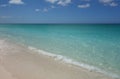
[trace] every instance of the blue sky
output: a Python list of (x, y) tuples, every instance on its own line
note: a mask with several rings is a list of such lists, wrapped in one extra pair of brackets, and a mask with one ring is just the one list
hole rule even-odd
[(0, 23), (120, 23), (120, 0), (0, 0)]

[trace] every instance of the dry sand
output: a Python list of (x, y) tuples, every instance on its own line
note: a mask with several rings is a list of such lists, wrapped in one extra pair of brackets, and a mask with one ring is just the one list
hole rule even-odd
[(87, 70), (87, 69), (82, 68), (60, 62), (54, 60), (54, 58), (42, 55), (35, 53), (23, 46), (18, 45), (7, 41), (1, 40), (0, 45), (0, 79), (113, 79), (103, 74), (92, 71), (92, 72)]

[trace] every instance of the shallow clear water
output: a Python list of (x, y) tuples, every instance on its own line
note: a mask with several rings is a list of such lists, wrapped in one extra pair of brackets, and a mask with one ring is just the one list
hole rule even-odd
[(7, 38), (13, 40), (14, 40), (17, 42), (25, 44), (29, 46), (32, 46), (39, 49), (56, 54), (65, 56), (81, 63), (81, 62), (83, 63), (97, 67), (106, 71), (109, 72), (116, 73), (114, 74), (120, 75), (120, 25), (118, 24), (6, 24), (2, 25), (1, 23), (0, 28), (0, 37), (3, 38)]

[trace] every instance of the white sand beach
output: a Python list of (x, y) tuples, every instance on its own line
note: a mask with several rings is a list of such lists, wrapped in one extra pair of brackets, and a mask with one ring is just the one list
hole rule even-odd
[(0, 40), (0, 79), (113, 79), (103, 74), (92, 71), (90, 71), (86, 69), (78, 67), (68, 64), (67, 64), (60, 62), (54, 60), (54, 58), (38, 54), (39, 53), (35, 53), (30, 50), (26, 49), (28, 48), (20, 45), (18, 45), (8, 41), (2, 40)]

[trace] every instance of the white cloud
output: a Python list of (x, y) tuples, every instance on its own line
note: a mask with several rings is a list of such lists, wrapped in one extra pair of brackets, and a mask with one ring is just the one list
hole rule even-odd
[(71, 3), (71, 0), (45, 0), (48, 2), (53, 4), (57, 4), (63, 6), (65, 6)]
[(114, 7), (117, 6), (118, 6), (118, 4), (114, 2), (113, 2), (109, 5)]
[(78, 5), (78, 8), (86, 8), (90, 7), (90, 4), (88, 3), (86, 4)]
[(39, 12), (41, 10), (39, 9), (35, 9), (36, 12)]
[(105, 3), (110, 3), (115, 0), (99, 0), (100, 2)]
[(0, 7), (7, 7), (9, 5), (5, 4), (1, 4)]
[(114, 7), (119, 5), (117, 4), (119, 3), (115, 2), (115, 0), (100, 0), (98, 1), (104, 4), (105, 5)]
[(9, 3), (10, 4), (23, 4), (25, 3), (21, 0), (10, 0)]
[(57, 4), (64, 6), (65, 6), (70, 3), (71, 3), (71, 0), (59, 0)]
[(47, 2), (54, 3), (58, 1), (59, 0), (46, 0)]

